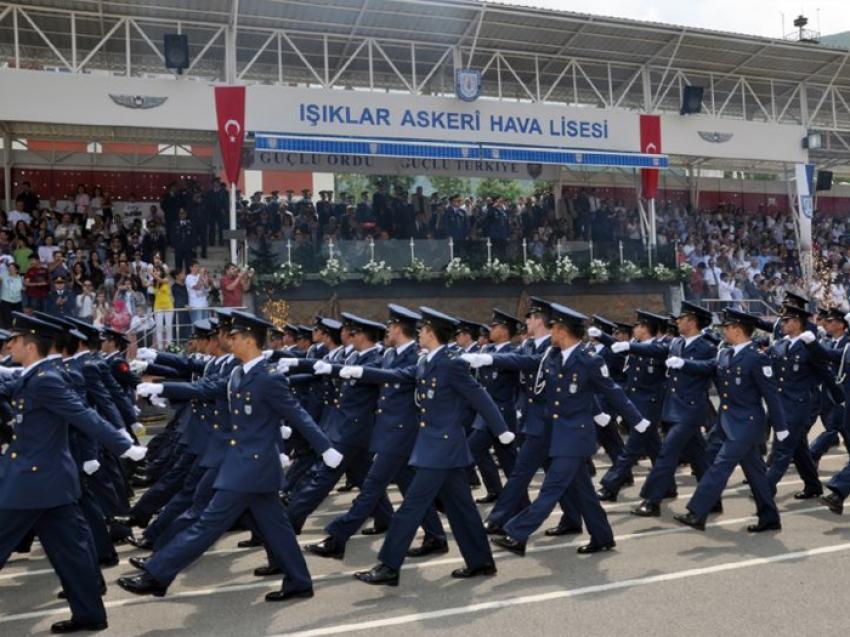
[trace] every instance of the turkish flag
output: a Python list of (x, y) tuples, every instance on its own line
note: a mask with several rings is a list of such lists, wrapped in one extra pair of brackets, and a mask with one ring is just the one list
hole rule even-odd
[[(640, 115), (640, 148), (642, 153), (653, 154), (661, 154), (661, 123), (660, 116), (656, 115)], [(642, 196), (647, 199), (655, 198), (658, 188), (658, 181), (659, 173), (658, 169), (651, 169), (643, 168), (641, 172)]]
[(241, 166), (242, 150), (245, 133), (245, 96), (246, 92), (244, 86), (223, 86), (214, 88), (217, 119), (218, 138), (226, 177), (229, 183), (234, 183), (238, 181)]

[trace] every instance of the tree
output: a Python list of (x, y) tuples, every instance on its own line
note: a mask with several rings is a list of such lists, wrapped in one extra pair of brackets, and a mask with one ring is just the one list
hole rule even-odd
[(406, 175), (392, 175), (388, 176), (382, 175), (368, 175), (369, 190), (376, 192), (381, 184), (387, 185), (387, 192), (392, 194), (397, 190), (402, 190), (408, 192), (411, 190), (415, 181), (415, 177)]
[(369, 180), (366, 176), (357, 174), (340, 173), (335, 176), (335, 190), (337, 193), (344, 192), (358, 198), (361, 192), (370, 189)]
[(501, 196), (508, 200), (515, 200), (524, 194), (526, 190), (523, 186), (521, 182), (515, 180), (492, 178), (485, 178), (479, 182), (476, 189), (476, 193), (478, 197), (490, 197)]
[(469, 179), (449, 176), (432, 176), (429, 180), (434, 189), (441, 196), (447, 197), (455, 194), (459, 194), (464, 197), (472, 193), (471, 183)]

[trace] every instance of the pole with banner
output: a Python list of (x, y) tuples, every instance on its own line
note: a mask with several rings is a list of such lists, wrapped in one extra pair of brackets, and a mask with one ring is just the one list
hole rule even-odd
[(812, 239), (813, 193), (814, 164), (797, 163), (795, 167), (794, 175), (795, 195), (792, 200), (794, 207), (795, 226), (797, 231), (797, 236), (802, 274), (807, 287), (811, 286), (815, 272)]
[[(656, 209), (655, 200), (658, 188), (659, 170), (655, 168), (642, 168), (641, 173), (641, 194), (648, 202), (648, 211), (649, 215), (648, 224), (648, 246), (650, 250), (654, 249), (657, 241), (656, 230)], [(661, 154), (661, 118), (657, 115), (640, 115), (640, 136), (641, 152), (649, 154)]]
[(245, 96), (246, 92), (244, 86), (221, 86), (214, 88), (217, 122), (218, 139), (226, 178), (229, 184), (230, 201), (229, 206), (229, 228), (230, 262), (237, 263), (236, 192), (238, 179), (241, 168), (242, 150), (245, 134)]

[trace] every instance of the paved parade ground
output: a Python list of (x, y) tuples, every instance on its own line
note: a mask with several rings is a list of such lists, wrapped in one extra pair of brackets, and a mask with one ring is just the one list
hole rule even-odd
[[(399, 588), (373, 587), (354, 581), (352, 572), (374, 565), (381, 540), (357, 535), (349, 544), (344, 562), (307, 557), (315, 582), (315, 599), (279, 605), (263, 602), (264, 594), (280, 587), (280, 578), (256, 579), (251, 571), (265, 562), (263, 550), (234, 548), (247, 534), (229, 534), (173, 583), (166, 598), (133, 597), (116, 586), (117, 577), (134, 573), (126, 558), (143, 553), (129, 546), (119, 547), (121, 565), (104, 571), (109, 588), (106, 600), (110, 629), (100, 634), (127, 637), (177, 635), (220, 636), (379, 634), (383, 637), (449, 633), (490, 636), (536, 634), (672, 636), (687, 635), (840, 635), (850, 557), (850, 525), (813, 501), (795, 501), (792, 494), (802, 486), (792, 468), (780, 484), (777, 503), (782, 513), (783, 531), (749, 536), (744, 527), (754, 521), (754, 504), (738, 470), (724, 495), (725, 514), (711, 517), (705, 534), (674, 523), (672, 513), (682, 512), (695, 484), (692, 477), (678, 474), (679, 499), (665, 502), (661, 519), (640, 519), (629, 514), (649, 465), (645, 461), (636, 471), (636, 486), (624, 489), (619, 502), (604, 505), (616, 534), (617, 550), (607, 554), (579, 557), (574, 551), (588, 537), (544, 538), (541, 531), (531, 538), (525, 559), (494, 550), (499, 572), (495, 577), (461, 581), (450, 578), (449, 572), (463, 563), (453, 542), (449, 555), (405, 563)], [(68, 615), (67, 605), (54, 598), (59, 586), (56, 577), (37, 544), (29, 556), (15, 555), (0, 575), (0, 636), (46, 634), (51, 623)], [(321, 526), (347, 507), (353, 494), (333, 494), (307, 523), (301, 544), (323, 538)], [(821, 462), (821, 478), (826, 479), (847, 462), (847, 453), (834, 448)], [(390, 492), (394, 505), (400, 501), (398, 491)]]

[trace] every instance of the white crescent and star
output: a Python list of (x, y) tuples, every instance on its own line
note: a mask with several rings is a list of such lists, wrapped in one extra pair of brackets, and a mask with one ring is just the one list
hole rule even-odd
[[(223, 130), (228, 137), (231, 142), (235, 142), (237, 137), (241, 131), (241, 126), (238, 121), (234, 119), (230, 119), (225, 122), (223, 126)], [(231, 129), (235, 129), (232, 133)]]

